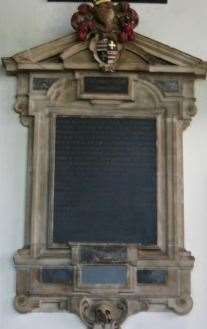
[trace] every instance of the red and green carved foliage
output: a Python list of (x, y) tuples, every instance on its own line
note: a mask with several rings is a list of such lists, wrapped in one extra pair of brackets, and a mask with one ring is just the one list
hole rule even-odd
[(91, 5), (87, 4), (81, 4), (78, 8), (78, 12), (74, 13), (71, 19), (71, 24), (75, 31), (76, 30), (77, 31), (79, 38), (81, 41), (85, 41), (89, 36), (91, 33), (91, 32), (95, 33), (96, 29), (96, 23), (94, 19), (93, 11), (93, 7)]
[(119, 13), (118, 22), (120, 29), (120, 31), (118, 35), (119, 42), (125, 43), (125, 42), (129, 41), (133, 41), (135, 37), (134, 28), (138, 25), (139, 21), (139, 17), (137, 13), (134, 9), (130, 8), (130, 6), (128, 2), (122, 2), (116, 6), (120, 7), (119, 8)]
[(129, 2), (122, 2), (118, 4), (114, 4), (108, 1), (97, 5), (82, 4), (78, 7), (78, 11), (74, 13), (71, 20), (71, 24), (74, 29), (78, 34), (78, 36), (81, 41), (85, 41), (97, 33), (106, 33), (108, 34), (113, 33), (117, 38), (119, 42), (124, 43), (129, 41), (133, 41), (135, 37), (134, 28), (139, 24), (139, 19), (138, 15), (134, 9), (130, 8)]

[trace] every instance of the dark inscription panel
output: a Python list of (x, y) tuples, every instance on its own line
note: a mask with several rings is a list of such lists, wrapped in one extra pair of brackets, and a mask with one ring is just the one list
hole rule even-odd
[(123, 263), (127, 261), (127, 250), (126, 246), (116, 246), (118, 245), (113, 246), (109, 245), (105, 246), (100, 246), (94, 245), (96, 246), (81, 246), (80, 251), (80, 262), (83, 263), (109, 263), (114, 262), (112, 263), (118, 262), (122, 262)]
[(55, 284), (59, 283), (66, 284), (73, 284), (73, 279), (74, 273), (73, 269), (42, 269), (41, 272), (41, 281), (44, 283), (48, 283)]
[(147, 284), (167, 284), (168, 274), (167, 270), (138, 270), (137, 273), (137, 279), (138, 283)]
[(177, 80), (156, 80), (154, 81), (157, 86), (163, 91), (166, 92), (175, 93), (179, 92), (179, 81)]
[(95, 119), (58, 117), (56, 123), (55, 183), (54, 194), (54, 223), (53, 239), (55, 243), (82, 242), (138, 243), (144, 245), (156, 244), (157, 238), (156, 211), (156, 122), (152, 119)]
[(34, 78), (33, 81), (33, 90), (40, 91), (38, 90), (46, 91), (59, 79), (57, 78)]
[(111, 94), (115, 93), (122, 94), (128, 94), (128, 88), (129, 82), (127, 77), (85, 77), (84, 80), (84, 92), (87, 93), (107, 93)]

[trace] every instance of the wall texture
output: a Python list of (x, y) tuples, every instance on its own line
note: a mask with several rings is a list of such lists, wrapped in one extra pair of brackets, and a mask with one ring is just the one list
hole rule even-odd
[[(12, 262), (12, 256), (17, 248), (21, 248), (23, 244), (24, 210), (27, 131), (20, 125), (18, 115), (14, 113), (13, 108), (16, 82), (14, 77), (7, 77), (0, 66), (0, 215), (0, 230), (1, 234), (0, 245), (0, 329), (30, 329), (39, 328), (62, 329), (67, 328), (80, 329), (84, 327), (76, 316), (68, 314), (37, 314), (21, 315), (15, 312), (12, 305), (15, 289), (15, 274)], [(195, 305), (190, 315), (180, 317), (172, 313), (141, 313), (128, 319), (122, 328), (161, 329), (185, 329), (206, 328), (207, 315), (206, 311), (207, 297), (207, 249), (206, 245), (207, 219), (207, 204), (206, 200), (207, 192), (207, 153), (206, 149), (207, 131), (207, 81), (199, 81), (196, 86), (197, 105), (200, 110), (188, 130), (184, 133), (185, 189), (186, 247), (197, 257), (192, 279), (193, 296)], [(77, 4), (57, 3), (49, 3), (45, 0), (0, 0), (0, 56), (8, 56), (20, 51), (62, 36), (70, 31), (70, 17)], [(141, 18), (139, 32), (199, 57), (207, 61), (207, 45), (206, 38), (207, 22), (206, 18), (207, 4), (205, 0), (169, 0), (167, 5), (132, 5), (139, 11)]]

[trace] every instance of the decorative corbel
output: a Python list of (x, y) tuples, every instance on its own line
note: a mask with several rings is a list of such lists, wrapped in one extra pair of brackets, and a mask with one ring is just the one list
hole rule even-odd
[(110, 300), (98, 299), (83, 298), (80, 303), (79, 309), (80, 311), (80, 316), (82, 320), (87, 326), (88, 328), (97, 329), (116, 329), (120, 328), (120, 324), (126, 319), (128, 311), (127, 303), (125, 300), (121, 299)]
[(85, 297), (79, 299), (75, 298), (70, 299), (68, 306), (68, 311), (76, 313), (87, 327), (89, 329), (120, 329), (122, 324), (128, 316), (138, 312), (145, 311), (149, 309), (148, 303), (142, 300), (136, 299), (117, 297), (118, 298), (104, 297), (99, 297), (95, 298)]
[(18, 76), (18, 79), (16, 101), (14, 107), (16, 112), (23, 116), (28, 114), (29, 102), (29, 75), (24, 73), (20, 73)]
[(193, 305), (193, 301), (191, 297), (189, 296), (181, 296), (181, 297), (174, 299), (169, 299), (168, 302), (168, 308), (173, 310), (176, 314), (180, 315), (184, 315), (188, 313), (192, 310)]
[(35, 299), (29, 296), (25, 295), (17, 295), (15, 298), (14, 305), (16, 310), (20, 313), (29, 313), (33, 311), (33, 310), (38, 308), (39, 306), (39, 300), (35, 300)]
[(184, 130), (188, 128), (190, 125), (192, 118), (196, 115), (197, 111), (197, 108), (194, 102), (190, 104), (184, 109), (183, 118), (183, 128)]

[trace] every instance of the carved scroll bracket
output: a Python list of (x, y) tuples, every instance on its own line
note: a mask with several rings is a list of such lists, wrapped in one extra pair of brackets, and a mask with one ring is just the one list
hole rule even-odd
[(15, 308), (19, 313), (23, 313), (22, 314), (31, 312), (39, 307), (39, 299), (35, 300), (35, 299), (29, 296), (25, 295), (19, 295), (15, 297), (14, 304)]
[(16, 99), (14, 106), (15, 111), (20, 115), (20, 120), (23, 125), (27, 127), (29, 125), (27, 122), (26, 118), (28, 117), (29, 109), (29, 75), (24, 73), (19, 73), (18, 76), (17, 92)]
[(16, 96), (15, 109), (16, 112), (22, 115), (26, 115), (28, 111), (29, 101), (29, 96), (25, 94), (20, 94)]
[(124, 320), (130, 315), (142, 311), (147, 311), (148, 307), (147, 303), (137, 300), (129, 300), (121, 297), (117, 298), (89, 298), (85, 297), (79, 300), (73, 299), (69, 302), (71, 303), (69, 307), (70, 311), (76, 313), (86, 325), (88, 328), (95, 329), (119, 329)]
[(168, 300), (168, 308), (173, 310), (176, 313), (180, 315), (184, 315), (188, 313), (192, 310), (193, 305), (193, 301), (191, 297), (189, 296), (184, 296), (177, 299), (172, 299)]
[(183, 115), (183, 128), (184, 130), (189, 127), (190, 124), (193, 117), (196, 115), (197, 111), (197, 107), (194, 102), (192, 102), (187, 106), (185, 107)]
[(84, 298), (80, 303), (80, 316), (83, 321), (87, 324), (88, 328), (99, 329), (99, 328), (112, 329), (119, 328), (121, 323), (124, 321), (127, 316), (128, 311), (127, 302), (123, 299), (112, 301), (114, 300), (95, 300)]

